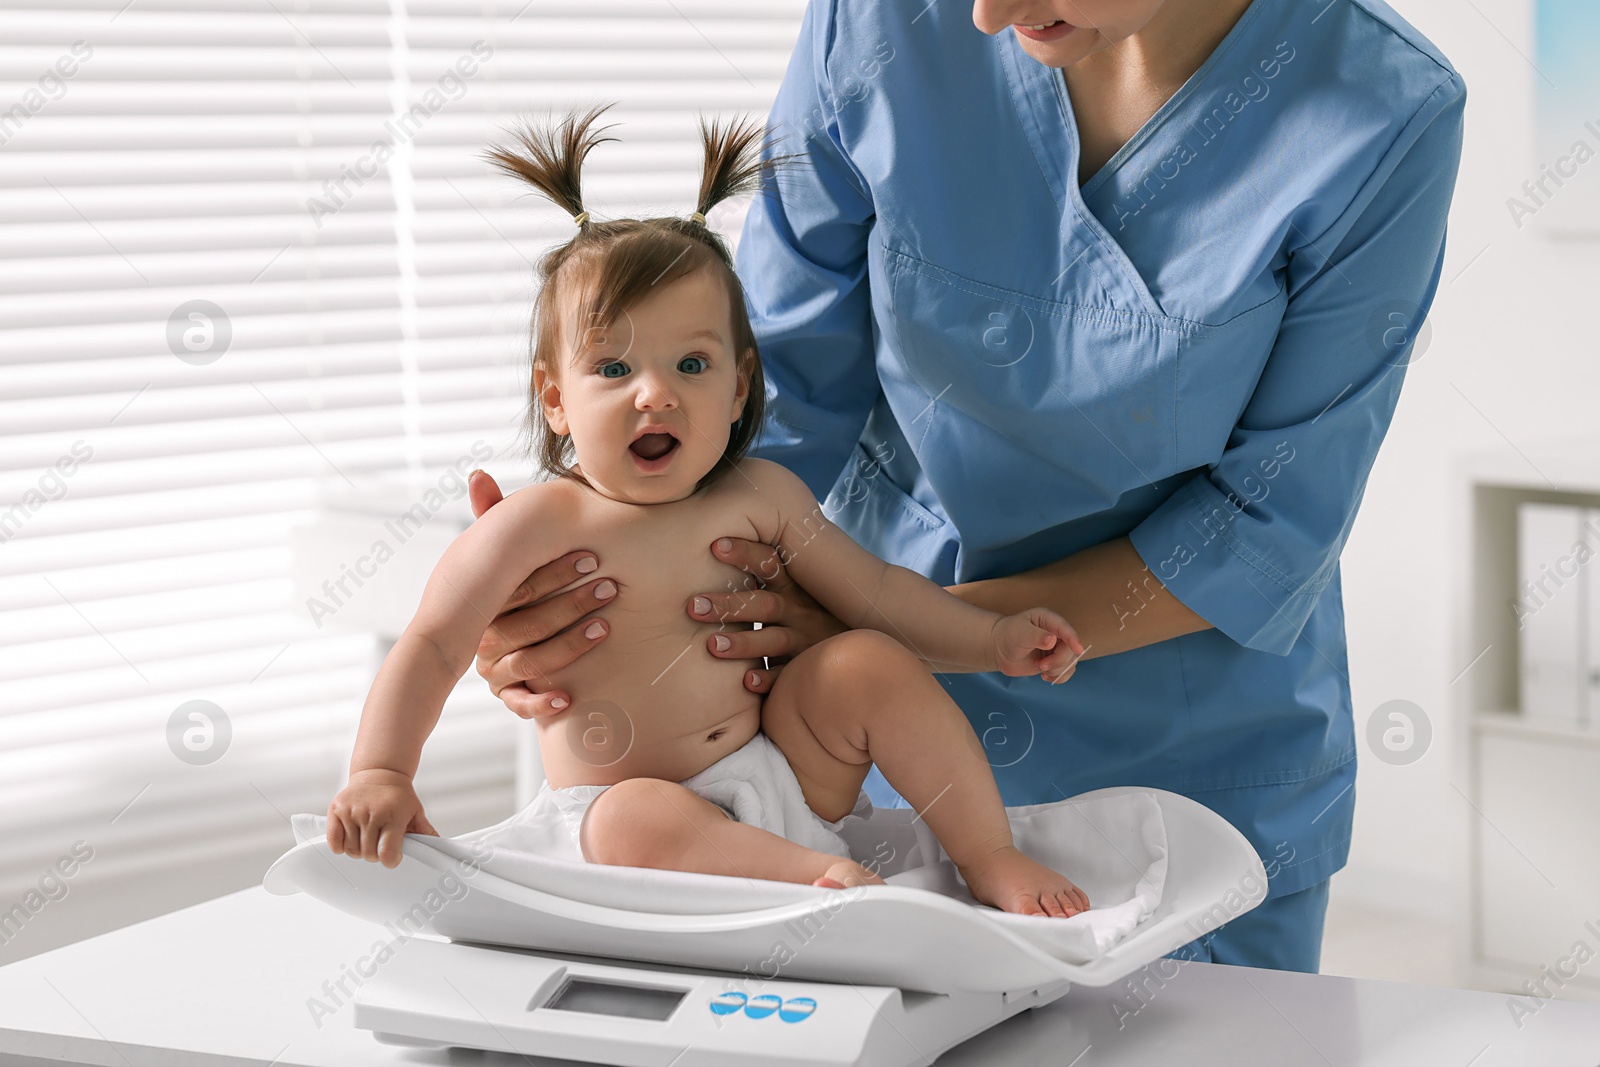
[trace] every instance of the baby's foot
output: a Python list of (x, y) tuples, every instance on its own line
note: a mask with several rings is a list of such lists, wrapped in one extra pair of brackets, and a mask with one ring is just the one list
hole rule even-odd
[(1008, 912), (1053, 917), (1070, 917), (1091, 908), (1086, 895), (1063, 875), (1033, 860), (1012, 845), (990, 854), (971, 866), (958, 868), (974, 899)]
[(815, 880), (812, 884), (819, 887), (840, 889), (862, 885), (878, 885), (885, 884), (883, 879), (856, 862), (848, 860), (842, 860), (829, 867), (823, 876)]

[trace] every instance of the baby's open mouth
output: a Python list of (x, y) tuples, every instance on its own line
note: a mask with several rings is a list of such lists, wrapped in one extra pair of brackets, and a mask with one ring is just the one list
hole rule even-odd
[(673, 435), (662, 433), (648, 433), (631, 443), (630, 448), (634, 453), (645, 459), (650, 460), (658, 459), (677, 447), (679, 442)]

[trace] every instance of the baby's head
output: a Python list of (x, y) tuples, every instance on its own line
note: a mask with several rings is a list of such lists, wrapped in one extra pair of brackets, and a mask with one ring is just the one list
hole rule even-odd
[(591, 221), (582, 203), (579, 168), (590, 149), (607, 139), (591, 128), (605, 108), (597, 108), (553, 126), (521, 130), (517, 152), (494, 145), (487, 157), (498, 167), (528, 182), (578, 220), (576, 236), (541, 257), (532, 331), (529, 429), (542, 466), (552, 475), (575, 478), (608, 497), (636, 504), (666, 503), (687, 497), (734, 466), (747, 452), (761, 425), (765, 394), (759, 354), (732, 259), (723, 241), (703, 222), (706, 211), (729, 196), (760, 188), (774, 161), (760, 161), (759, 127), (747, 122), (701, 127), (705, 162), (695, 216)]

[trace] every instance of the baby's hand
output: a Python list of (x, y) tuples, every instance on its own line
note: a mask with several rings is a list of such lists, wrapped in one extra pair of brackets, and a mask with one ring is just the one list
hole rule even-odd
[(996, 669), (1009, 676), (1027, 676), (1039, 674), (1054, 685), (1071, 677), (1084, 649), (1075, 631), (1061, 616), (1045, 608), (1031, 608), (1021, 613), (1003, 617), (994, 624), (993, 633)]
[(409, 777), (392, 770), (373, 769), (356, 772), (330, 804), (328, 814), (327, 841), (331, 851), (382, 863), (388, 868), (396, 867), (401, 860), (403, 835), (408, 832), (439, 836), (427, 819)]

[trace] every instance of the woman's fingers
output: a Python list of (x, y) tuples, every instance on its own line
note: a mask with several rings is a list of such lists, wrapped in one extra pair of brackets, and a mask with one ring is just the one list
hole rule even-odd
[(519, 648), (493, 661), (481, 655), (476, 666), (495, 694), (513, 712), (523, 719), (548, 717), (564, 711), (570, 704), (570, 694), (551, 685), (549, 675), (573, 662), (607, 636), (609, 628), (603, 619), (591, 618), (533, 646)]
[(728, 659), (790, 658), (798, 653), (796, 632), (788, 627), (776, 626), (764, 626), (758, 630), (727, 629), (711, 634), (706, 641), (705, 646), (715, 658)]
[(758, 669), (754, 668), (747, 670), (744, 676), (744, 684), (746, 689), (751, 692), (764, 694), (769, 693), (778, 675), (783, 668), (779, 665), (768, 669)]
[(520, 683), (525, 684), (531, 693), (553, 690), (549, 675), (569, 665), (606, 637), (610, 628), (604, 619), (592, 617), (583, 620), (552, 637), (512, 645), (512, 650), (495, 660), (480, 654), (478, 670), (496, 693), (509, 686)]
[(783, 566), (777, 549), (765, 543), (734, 537), (723, 537), (712, 543), (712, 550), (718, 559), (739, 567), (769, 588), (783, 588), (791, 583)]
[(698, 594), (690, 598), (688, 610), (693, 617), (708, 622), (762, 622), (762, 629), (726, 628), (707, 637), (706, 647), (716, 657), (726, 659), (749, 659), (787, 656), (794, 652), (795, 634), (779, 624), (785, 616), (787, 603), (782, 596), (771, 590), (758, 589), (743, 592)]
[[(538, 606), (556, 591), (593, 574), (598, 565), (593, 552), (581, 549), (572, 551), (541, 567), (526, 578), (512, 593), (501, 607), (499, 614), (503, 616), (528, 606)], [(568, 591), (573, 595), (581, 594), (588, 588), (588, 595), (593, 596), (592, 585), (607, 580), (596, 574), (588, 586)]]
[(760, 622), (764, 624), (780, 624), (787, 608), (786, 601), (775, 591), (759, 589), (740, 592), (698, 594), (690, 598), (688, 609), (691, 615), (702, 621), (715, 622)]
[[(752, 576), (741, 591), (697, 594), (684, 606), (689, 615), (701, 622), (762, 623), (760, 630), (726, 626), (707, 637), (706, 646), (713, 656), (724, 659), (789, 658), (824, 639), (845, 631), (846, 627), (789, 577), (775, 548), (765, 544), (731, 536), (714, 540), (710, 549), (718, 559), (741, 568)], [(746, 688), (753, 692), (765, 692), (773, 680), (769, 676), (753, 684), (747, 679)]]
[[(599, 578), (562, 594), (501, 616), (488, 627), (480, 639), (477, 661), (478, 672), (498, 688), (515, 682), (541, 678), (540, 670), (554, 670), (569, 663), (591, 647), (596, 636), (601, 636), (608, 627), (602, 618), (586, 620), (579, 626), (572, 625), (591, 612), (612, 602), (619, 591), (611, 578)], [(533, 662), (534, 670), (514, 675), (493, 673), (495, 666), (519, 651), (538, 645), (540, 649), (559, 633), (566, 639), (564, 653), (551, 649), (547, 659), (542, 657)], [(587, 632), (595, 621), (600, 624), (601, 634), (592, 636)]]
[(469, 498), (474, 516), (479, 518), (491, 507), (503, 500), (503, 495), (494, 478), (479, 468), (468, 475)]
[(584, 616), (612, 602), (619, 591), (616, 582), (608, 577), (599, 577), (559, 595), (522, 607), (508, 610), (494, 620), (481, 637), (478, 653), (480, 660), (496, 660), (517, 649), (542, 642), (569, 627)]

